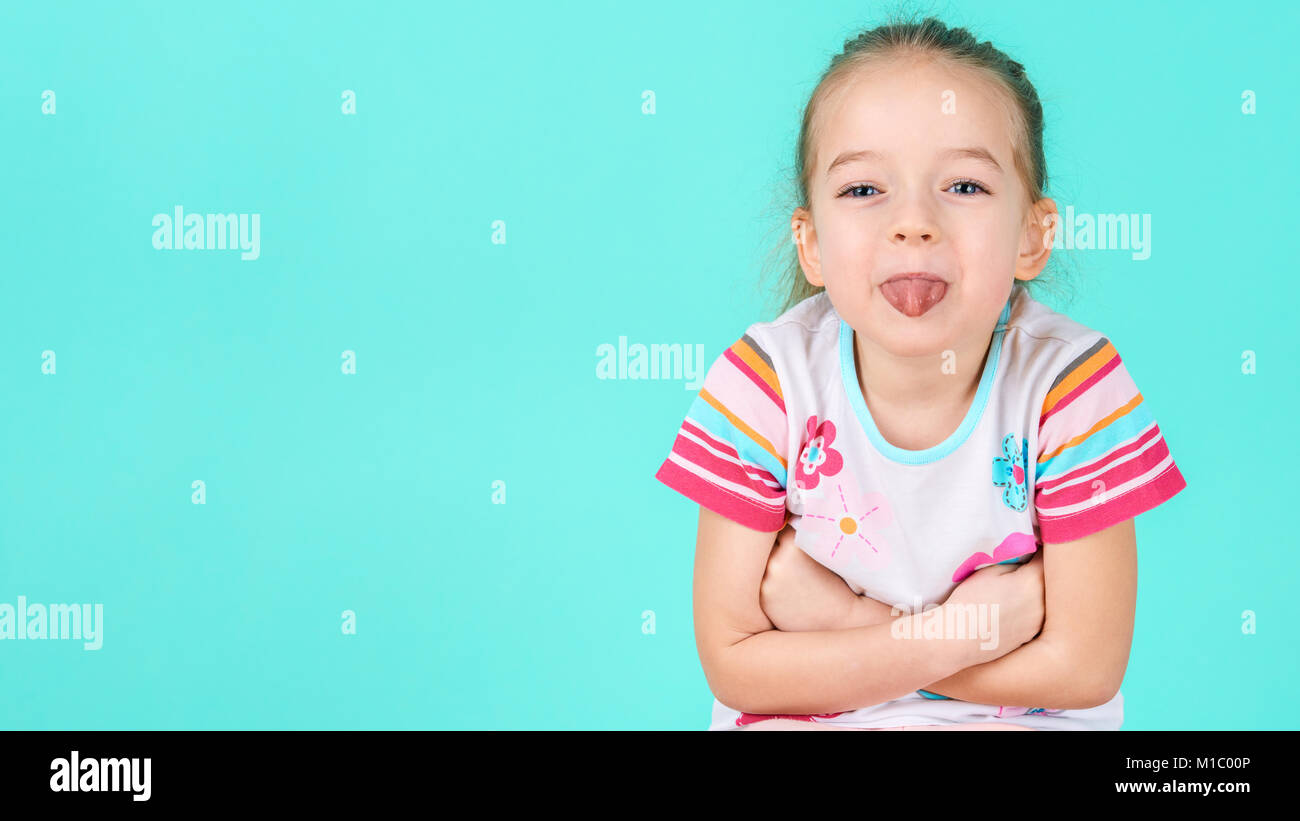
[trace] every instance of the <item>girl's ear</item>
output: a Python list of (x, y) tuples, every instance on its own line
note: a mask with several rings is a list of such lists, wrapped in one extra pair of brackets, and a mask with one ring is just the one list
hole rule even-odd
[(1032, 280), (1042, 272), (1050, 257), (1056, 233), (1060, 230), (1059, 215), (1055, 202), (1049, 198), (1043, 198), (1032, 205), (1028, 211), (1016, 263), (1015, 278), (1019, 280)]
[(810, 212), (804, 206), (795, 209), (791, 222), (792, 240), (796, 245), (800, 266), (807, 281), (815, 287), (824, 287), (824, 281), (821, 275), (819, 256), (816, 239), (816, 232)]

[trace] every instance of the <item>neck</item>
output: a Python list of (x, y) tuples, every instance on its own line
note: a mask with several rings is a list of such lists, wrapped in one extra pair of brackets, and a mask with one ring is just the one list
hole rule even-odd
[(991, 348), (993, 327), (987, 333), (963, 342), (946, 356), (942, 353), (913, 356), (900, 356), (889, 352), (861, 334), (854, 333), (855, 350), (859, 385), (870, 410), (914, 417), (943, 418), (956, 413), (959, 408), (964, 415), (975, 395)]

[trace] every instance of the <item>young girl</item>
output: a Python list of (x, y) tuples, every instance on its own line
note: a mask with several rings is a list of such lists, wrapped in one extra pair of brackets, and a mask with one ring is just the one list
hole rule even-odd
[(1020, 64), (966, 32), (929, 20), (886, 24), (849, 41), (807, 102), (797, 151), (800, 202), (791, 222), (799, 267), (787, 308), (776, 320), (753, 324), (712, 366), (656, 478), (701, 505), (693, 591), (698, 651), (715, 701), (711, 729), (754, 727), (1119, 729), (1136, 594), (1135, 518), (1186, 487), (1152, 414), (1108, 338), (1033, 299), (1025, 283), (1042, 273), (1050, 255), (1056, 204), (1046, 197), (1041, 105)]

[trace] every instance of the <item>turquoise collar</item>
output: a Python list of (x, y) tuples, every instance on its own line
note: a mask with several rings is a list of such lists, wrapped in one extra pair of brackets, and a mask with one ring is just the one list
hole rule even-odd
[(1011, 310), (1011, 303), (1015, 294), (1014, 290), (1004, 306), (991, 340), (989, 351), (975, 396), (961, 424), (946, 440), (932, 447), (922, 450), (909, 450), (897, 447), (887, 442), (879, 432), (867, 406), (859, 384), (855, 364), (853, 328), (841, 318), (839, 340), (841, 373), (844, 390), (870, 442), (884, 456), (898, 463), (912, 465), (927, 464), (943, 458), (953, 452), (966, 440), (981, 418), (997, 371), (1004, 337)]

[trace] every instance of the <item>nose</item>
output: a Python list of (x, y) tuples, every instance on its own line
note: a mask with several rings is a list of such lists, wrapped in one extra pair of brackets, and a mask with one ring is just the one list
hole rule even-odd
[(898, 243), (905, 244), (912, 238), (919, 238), (921, 245), (931, 241), (935, 238), (935, 234), (931, 229), (918, 226), (911, 227), (896, 227), (894, 235), (894, 241)]
[(914, 217), (907, 219), (900, 219), (896, 221), (893, 230), (893, 242), (905, 245), (915, 241), (919, 244), (923, 245), (931, 243), (937, 239), (938, 234), (937, 227), (932, 222)]
[(914, 241), (922, 245), (934, 242), (939, 236), (938, 227), (927, 204), (918, 197), (911, 197), (900, 203), (893, 220), (892, 231), (893, 242), (905, 245)]

